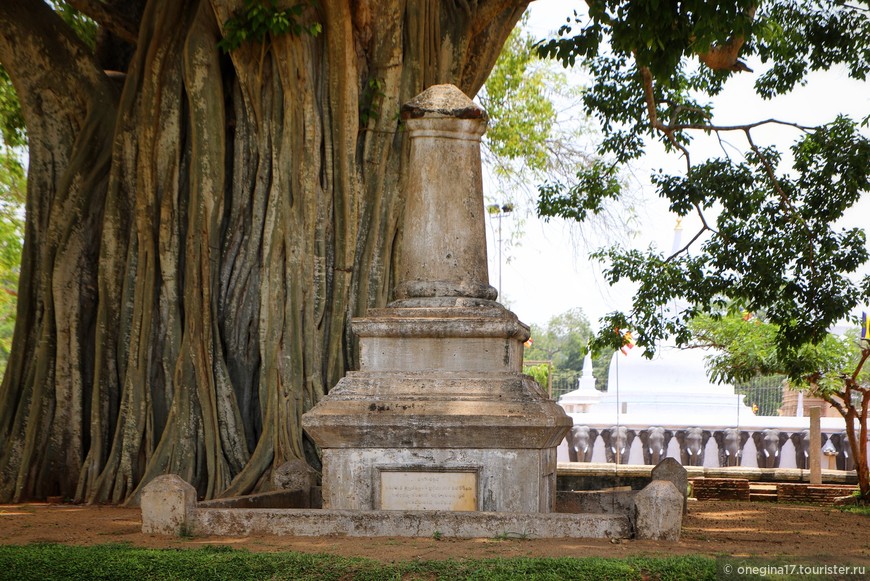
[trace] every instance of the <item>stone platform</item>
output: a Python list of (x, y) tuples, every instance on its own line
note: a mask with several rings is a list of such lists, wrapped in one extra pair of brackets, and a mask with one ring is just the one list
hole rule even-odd
[[(501, 512), (426, 510), (347, 510), (292, 508), (274, 508), (271, 501), (294, 498), (292, 491), (261, 494), (255, 499), (238, 498), (197, 503), (195, 489), (175, 474), (154, 478), (144, 489), (141, 500), (143, 533), (173, 535), (185, 534), (226, 536), (249, 535), (401, 537), (489, 538), (500, 536), (527, 538), (635, 538), (678, 540), (682, 517), (682, 497), (668, 480), (655, 480), (642, 491), (565, 493), (556, 504), (558, 513)], [(246, 506), (260, 506), (264, 508), (241, 508)]]

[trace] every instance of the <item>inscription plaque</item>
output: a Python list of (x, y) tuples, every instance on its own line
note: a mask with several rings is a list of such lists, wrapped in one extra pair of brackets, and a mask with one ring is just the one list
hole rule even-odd
[(438, 472), (416, 471), (380, 471), (380, 498), (382, 510), (434, 510), (457, 511), (478, 511), (477, 494), (477, 472)]

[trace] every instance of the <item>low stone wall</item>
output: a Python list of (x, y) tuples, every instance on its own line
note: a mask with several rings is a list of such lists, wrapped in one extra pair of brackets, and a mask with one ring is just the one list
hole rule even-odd
[[(627, 486), (634, 490), (641, 490), (652, 480), (651, 472), (654, 467), (649, 465), (621, 465), (602, 463), (560, 462), (557, 468), (557, 491), (601, 490)], [(735, 467), (720, 468), (685, 467), (689, 479), (694, 478), (744, 479), (751, 482), (804, 482), (809, 483), (809, 470)], [(857, 473), (831, 470), (822, 470), (822, 478), (824, 484), (852, 485), (857, 484)]]
[[(270, 493), (241, 498), (197, 503), (195, 489), (176, 475), (158, 476), (144, 487), (141, 500), (142, 532), (152, 534), (252, 535), (263, 534), (302, 536), (325, 536), (332, 535), (378, 537), (386, 536), (423, 537), (484, 538), (498, 536), (513, 536), (525, 538), (629, 538), (679, 540), (685, 498), (673, 483), (673, 479), (685, 481), (685, 471), (674, 461), (661, 464), (655, 480), (640, 492), (630, 490), (590, 493), (560, 493), (555, 513), (452, 511), (366, 510), (341, 510), (290, 508), (262, 508), (283, 500), (298, 499), (293, 493)], [(243, 506), (257, 506), (261, 508), (238, 508)]]
[(692, 496), (698, 500), (744, 500), (748, 502), (750, 493), (749, 481), (745, 479), (721, 478), (695, 478), (690, 480), (692, 488)]
[(833, 505), (836, 499), (842, 497), (852, 495), (857, 488), (853, 486), (823, 485), (812, 485), (800, 483), (779, 483), (777, 486), (777, 496), (779, 502), (797, 502), (819, 504), (828, 504)]
[(634, 500), (638, 491), (629, 489), (619, 490), (585, 491), (557, 491), (555, 507), (555, 512), (562, 513), (618, 514), (629, 514), (634, 505)]

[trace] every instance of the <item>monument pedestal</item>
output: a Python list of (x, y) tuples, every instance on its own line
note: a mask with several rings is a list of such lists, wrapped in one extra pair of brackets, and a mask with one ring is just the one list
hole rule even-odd
[[(632, 535), (631, 517), (610, 501), (612, 514), (553, 514), (556, 494), (556, 447), (572, 424), (570, 417), (522, 372), (523, 345), (530, 330), (494, 300), (498, 292), (488, 284), (479, 142), (486, 125), (486, 113), (453, 86), (433, 86), (402, 107), (402, 115), (410, 145), (402, 252), (396, 271), (395, 302), (351, 321), (360, 346), (360, 370), (348, 373), (314, 408), (302, 416), (302, 426), (322, 450), (323, 510), (200, 508), (189, 502), (194, 488), (178, 488), (176, 480), (151, 482), (143, 494), (143, 529), (167, 533), (324, 535), (486, 538), (512, 531), (534, 538), (626, 538)], [(644, 514), (662, 507), (655, 492), (646, 504), (631, 508), (638, 522), (657, 522)], [(180, 508), (180, 516), (162, 510), (167, 501)], [(673, 488), (678, 513), (682, 498)]]
[(323, 496), (325, 508), (364, 510), (394, 509), (411, 510), (465, 510), (495, 512), (551, 512), (555, 496), (556, 460), (555, 449), (571, 425), (571, 420), (530, 377), (521, 374), (522, 344), (528, 337), (528, 329), (510, 312), (499, 306), (468, 308), (392, 308), (372, 310), (369, 317), (354, 320), (353, 327), (360, 340), (361, 370), (349, 373), (315, 408), (303, 417), (303, 426), (323, 450)]
[(404, 234), (394, 303), (351, 322), (360, 346), (360, 371), (348, 373), (303, 419), (303, 427), (323, 451), (323, 508), (363, 510), (438, 510), (530, 513), (551, 513), (555, 499), (556, 447), (573, 422), (522, 370), (523, 344), (530, 332), (515, 315), (494, 301), (498, 292), (488, 284), (479, 140), (486, 127), (486, 113), (453, 85), (431, 87), (401, 108), (410, 144)]

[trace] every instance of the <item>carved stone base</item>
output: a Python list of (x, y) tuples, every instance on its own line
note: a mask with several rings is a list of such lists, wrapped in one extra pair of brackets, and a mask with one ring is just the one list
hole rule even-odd
[(323, 450), (324, 507), (333, 509), (379, 510), (399, 505), (408, 510), (470, 510), (500, 512), (551, 512), (555, 498), (556, 448), (573, 421), (528, 376), (521, 375), (522, 345), (529, 332), (510, 311), (500, 308), (431, 308), (374, 310), (369, 317), (353, 321), (361, 344), (361, 371), (350, 373), (316, 406), (302, 418), (304, 428)]

